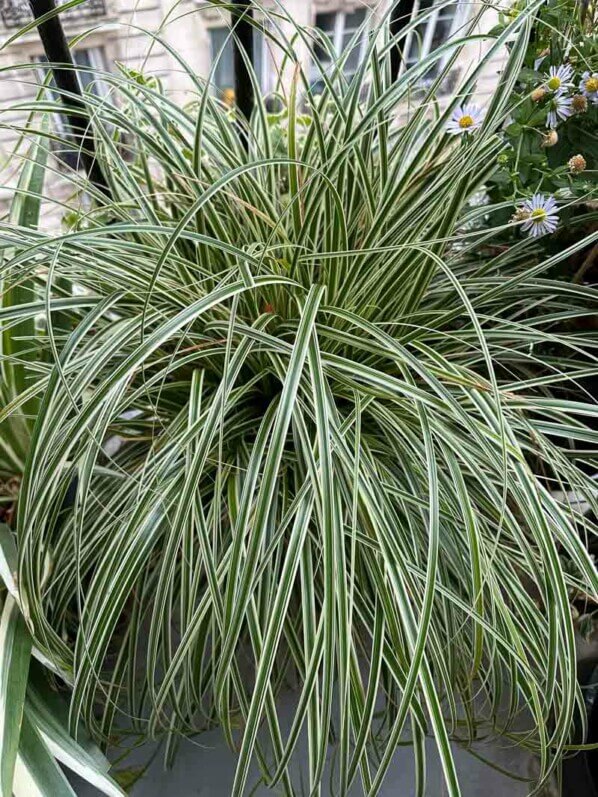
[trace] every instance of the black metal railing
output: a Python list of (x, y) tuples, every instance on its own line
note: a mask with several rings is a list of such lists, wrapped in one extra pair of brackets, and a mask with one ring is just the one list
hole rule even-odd
[[(33, 18), (29, 0), (0, 0), (0, 17), (4, 26), (8, 28), (18, 28), (27, 25)], [(79, 20), (93, 19), (106, 15), (106, 5), (105, 0), (87, 0), (63, 12), (61, 16), (65, 22), (75, 22)], [(61, 0), (57, 0), (57, 5), (61, 5)]]

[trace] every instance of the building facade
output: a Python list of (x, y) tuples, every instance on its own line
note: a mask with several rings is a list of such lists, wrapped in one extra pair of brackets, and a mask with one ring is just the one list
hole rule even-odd
[[(85, 0), (82, 4), (65, 11), (61, 16), (85, 88), (100, 94), (106, 90), (97, 73), (121, 68), (136, 69), (161, 80), (164, 90), (176, 101), (183, 103), (192, 98), (190, 81), (168, 49), (173, 48), (198, 75), (209, 80), (225, 101), (230, 99), (234, 81), (230, 20), (225, 12), (201, 0)], [(44, 70), (35, 66), (44, 60), (43, 50), (35, 28), (11, 41), (11, 37), (32, 20), (28, 0), (0, 0), (0, 40), (7, 45), (0, 51), (0, 203), (10, 195), (14, 152), (27, 111), (27, 103), (36, 93)], [(282, 33), (292, 39), (295, 25), (312, 26), (321, 32), (322, 45), (317, 47), (317, 58), (322, 64), (351, 48), (345, 61), (345, 72), (349, 77), (356, 68), (364, 51), (368, 29), (384, 16), (391, 0), (271, 0), (264, 5), (283, 7), (290, 19), (277, 22)], [(467, 0), (438, 7), (405, 43), (405, 64), (410, 66), (464, 27), (479, 7)], [(267, 93), (291, 78), (293, 67), (267, 36), (256, 33), (254, 40), (254, 63), (263, 91)], [(303, 44), (295, 46), (298, 56), (316, 89), (321, 76), (315, 68), (309, 46)], [(490, 92), (497, 78), (501, 62), (497, 60), (490, 64), (478, 87), (478, 93)], [(458, 71), (479, 60), (483, 44), (468, 46), (456, 67)], [(62, 150), (57, 158), (58, 170), (61, 164), (73, 165), (77, 154)], [(437, 0), (412, 0), (412, 14), (432, 6)], [(488, 30), (497, 20), (491, 13), (484, 15), (484, 27)], [(60, 133), (64, 133), (66, 120), (58, 118), (54, 121)]]

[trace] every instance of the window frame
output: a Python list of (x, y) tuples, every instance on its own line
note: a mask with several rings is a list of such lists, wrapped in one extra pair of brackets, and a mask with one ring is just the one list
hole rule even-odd
[[(210, 72), (212, 76), (212, 88), (221, 93), (226, 88), (234, 88), (234, 60), (233, 37), (230, 24), (211, 24), (207, 26), (210, 50)], [(260, 47), (260, 55), (261, 59), (260, 68), (256, 73), (261, 90), (265, 95), (272, 91), (272, 76), (275, 71), (275, 65), (273, 57), (267, 44), (268, 38), (262, 30), (254, 27), (254, 69), (255, 63), (256, 44)], [(213, 36), (215, 31), (226, 32), (224, 48), (229, 47), (233, 61), (232, 69), (233, 85), (223, 87), (216, 84), (212, 70), (216, 59), (220, 53), (222, 48), (215, 50)]]
[[(90, 69), (97, 73), (108, 72), (108, 70), (105, 48), (102, 45), (89, 47), (79, 48), (79, 51), (86, 51), (89, 55)], [(108, 92), (108, 86), (101, 77), (97, 80), (93, 80), (93, 84), (96, 89), (97, 96), (102, 97), (106, 96)], [(74, 54), (75, 59), (78, 51), (75, 49)]]
[[(367, 48), (368, 40), (367, 34), (370, 28), (373, 14), (370, 7), (361, 6), (349, 10), (336, 8), (317, 11), (314, 16), (314, 26), (324, 37), (330, 34), (317, 26), (317, 17), (326, 14), (334, 15), (334, 27), (331, 41), (337, 58), (341, 58), (345, 51), (343, 47), (343, 41), (346, 34), (346, 19), (354, 13), (363, 10), (365, 14), (364, 20), (354, 32), (352, 36), (361, 30), (361, 37), (358, 45), (358, 65), (364, 59)], [(321, 81), (321, 73), (312, 54), (311, 58), (310, 83), (316, 83)], [(351, 80), (357, 69), (348, 72), (343, 68), (343, 74), (347, 80)]]
[[(426, 28), (425, 35), (422, 41), (417, 63), (432, 53), (431, 45), (434, 37), (434, 33), (441, 11), (449, 6), (438, 6), (426, 19)], [(455, 9), (448, 34), (441, 43), (445, 43), (463, 23), (467, 16), (469, 7), (465, 0), (456, 0), (456, 2), (449, 5), (454, 5)], [(411, 48), (415, 38), (416, 29), (412, 29), (406, 36), (403, 51), (404, 55), (401, 61), (399, 76), (416, 64), (408, 64)], [(409, 20), (410, 24), (420, 12), (420, 0), (413, 0), (413, 6)], [(449, 58), (448, 52), (438, 60), (435, 70), (437, 73), (441, 71)]]

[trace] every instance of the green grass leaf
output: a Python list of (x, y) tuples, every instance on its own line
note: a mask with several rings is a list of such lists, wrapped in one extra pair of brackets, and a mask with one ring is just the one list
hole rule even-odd
[(31, 650), (31, 639), (19, 608), (13, 597), (9, 593), (5, 598), (0, 621), (0, 697), (2, 711), (0, 717), (0, 772), (1, 790), (3, 797), (12, 797), (14, 772), (20, 741)]

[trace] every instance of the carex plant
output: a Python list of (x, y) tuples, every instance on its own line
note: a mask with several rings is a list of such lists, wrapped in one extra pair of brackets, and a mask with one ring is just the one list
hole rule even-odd
[[(34, 397), (22, 404), (18, 413), (6, 413), (0, 425), (0, 574), (0, 794), (4, 797), (73, 797), (74, 793), (59, 762), (110, 797), (121, 797), (125, 793), (108, 774), (110, 764), (80, 723), (70, 723), (68, 704), (54, 687), (61, 682), (64, 690), (64, 676), (41, 651), (24, 619), (25, 611), (17, 584), (17, 552), (14, 535), (10, 527), (14, 520), (14, 512), (40, 399)], [(31, 376), (47, 361), (44, 344), (45, 324), (23, 308), (35, 302), (39, 294), (35, 275), (26, 275), (2, 286), (0, 313), (2, 317), (0, 403), (3, 412), (15, 401), (19, 402)], [(26, 154), (10, 203), (7, 221), (17, 229), (36, 230), (39, 223), (48, 159), (48, 147), (43, 135), (33, 135), (25, 144)], [(3, 249), (2, 260), (10, 260), (14, 252), (10, 249)]]
[[(169, 760), (180, 739), (217, 725), (239, 756), (232, 794), (247, 794), (256, 779), (284, 793), (345, 793), (357, 782), (368, 796), (378, 794), (399, 743), (414, 746), (416, 794), (426, 794), (426, 737), (433, 737), (449, 795), (461, 794), (452, 747), (496, 734), (537, 754), (545, 781), (577, 740), (572, 729), (582, 703), (575, 672), (575, 642), (569, 601), (572, 593), (596, 600), (598, 581), (588, 547), (596, 526), (579, 508), (581, 497), (595, 508), (596, 407), (581, 381), (596, 372), (596, 339), (580, 323), (596, 310), (596, 290), (550, 279), (551, 267), (592, 242), (591, 236), (545, 261), (534, 238), (492, 248), (494, 206), (471, 204), (494, 168), (513, 89), (538, 8), (529, 3), (496, 37), (482, 36), (479, 16), (426, 58), (391, 81), (388, 19), (369, 33), (365, 59), (350, 80), (343, 75), (343, 57), (319, 68), (323, 90), (315, 96), (294, 52), (314, 42), (315, 31), (294, 26), (281, 5), (266, 10), (265, 34), (284, 54), (277, 112), (258, 95), (251, 121), (240, 118), (171, 50), (194, 87), (195, 100), (184, 108), (139, 73), (100, 74), (108, 95), (86, 97), (111, 200), (74, 171), (67, 179), (90, 200), (60, 231), (42, 232), (14, 222), (1, 224), (4, 285), (33, 280), (37, 295), (3, 310), (2, 324), (30, 318), (43, 326), (46, 357), (0, 417), (17, 417), (31, 400), (39, 403), (16, 509), (18, 599), (36, 645), (72, 685), (71, 716), (104, 742), (122, 726), (165, 741)], [(510, 54), (492, 97), (476, 98), (477, 77), (509, 41)], [(485, 109), (460, 136), (446, 133), (456, 110), (474, 101)], [(480, 48), (449, 95), (441, 93), (465, 46)], [(60, 105), (47, 97), (20, 106), (42, 119), (57, 113)], [(305, 739), (309, 757), (299, 782), (291, 774)], [(65, 519), (63, 498), (75, 479), (77, 498)], [(290, 723), (280, 719), (281, 698), (293, 707)], [(400, 41), (417, 28), (417, 20), (401, 30)]]

